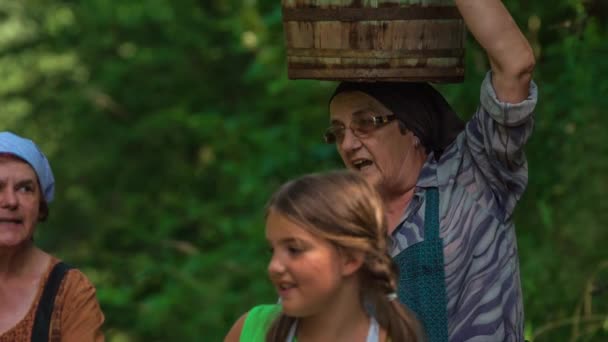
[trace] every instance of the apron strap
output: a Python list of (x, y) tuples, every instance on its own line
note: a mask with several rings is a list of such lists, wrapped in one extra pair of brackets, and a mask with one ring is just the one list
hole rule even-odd
[(399, 269), (399, 279), (398, 294), (400, 301), (410, 308), (417, 316), (424, 327), (429, 342), (448, 342), (447, 299), (445, 281), (443, 246), (443, 241), (440, 237), (439, 212), (439, 190), (435, 187), (425, 189), (424, 241), (409, 246), (393, 258)]
[(55, 298), (64, 277), (71, 267), (62, 262), (58, 262), (53, 268), (47, 280), (36, 312), (32, 334), (31, 342), (44, 342), (49, 341), (49, 334), (51, 318), (53, 311)]
[(439, 195), (438, 188), (433, 187), (426, 190), (425, 193), (425, 240), (439, 239)]

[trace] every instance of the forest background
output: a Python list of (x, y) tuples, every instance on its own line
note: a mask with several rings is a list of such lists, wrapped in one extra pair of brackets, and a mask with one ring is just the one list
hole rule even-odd
[[(342, 167), (334, 147), (322, 144), (321, 135), (328, 122), (327, 101), (335, 82), (288, 81), (279, 0), (150, 0), (146, 1), (88, 0), (0, 0), (0, 127), (35, 139), (48, 155), (56, 176), (57, 190), (49, 221), (39, 226), (36, 241), (41, 247), (81, 268), (94, 281), (105, 316), (107, 341), (220, 341), (236, 318), (252, 306), (277, 299), (264, 273), (269, 256), (264, 238), (263, 206), (271, 193), (284, 181), (304, 173)], [(533, 46), (537, 59), (535, 78), (540, 90), (535, 132), (527, 148), (531, 183), (515, 214), (525, 303), (527, 339), (535, 341), (608, 341), (608, 201), (603, 199), (608, 191), (608, 23), (608, 0), (564, 0), (542, 1), (506, 0), (506, 5)], [(468, 118), (478, 104), (479, 86), (488, 65), (485, 55), (469, 34), (466, 57), (466, 82), (439, 87), (463, 118)]]

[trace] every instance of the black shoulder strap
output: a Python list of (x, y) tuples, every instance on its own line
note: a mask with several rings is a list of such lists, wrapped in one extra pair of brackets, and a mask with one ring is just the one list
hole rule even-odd
[(31, 342), (45, 342), (49, 341), (49, 332), (51, 319), (55, 298), (58, 290), (66, 273), (71, 267), (62, 262), (58, 262), (53, 268), (45, 284), (36, 312), (32, 334)]

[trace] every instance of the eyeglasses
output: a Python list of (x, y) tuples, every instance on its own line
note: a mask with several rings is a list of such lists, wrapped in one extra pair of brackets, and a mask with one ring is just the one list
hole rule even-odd
[[(366, 111), (353, 114), (349, 127), (355, 136), (359, 138), (362, 138), (369, 134), (380, 127), (385, 125), (396, 119), (396, 115), (377, 116), (372, 112)], [(327, 144), (339, 143), (343, 141), (345, 133), (345, 128), (344, 124), (334, 123), (324, 132), (324, 139)]]

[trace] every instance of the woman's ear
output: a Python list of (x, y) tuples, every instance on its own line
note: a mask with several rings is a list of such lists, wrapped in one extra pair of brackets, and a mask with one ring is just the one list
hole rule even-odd
[(44, 198), (43, 197), (40, 201), (39, 208), (39, 212), (38, 221), (40, 222), (44, 222), (48, 218), (49, 212), (48, 204)]
[(357, 272), (362, 266), (365, 260), (365, 256), (363, 252), (349, 252), (341, 251), (342, 267), (342, 276), (349, 276)]

